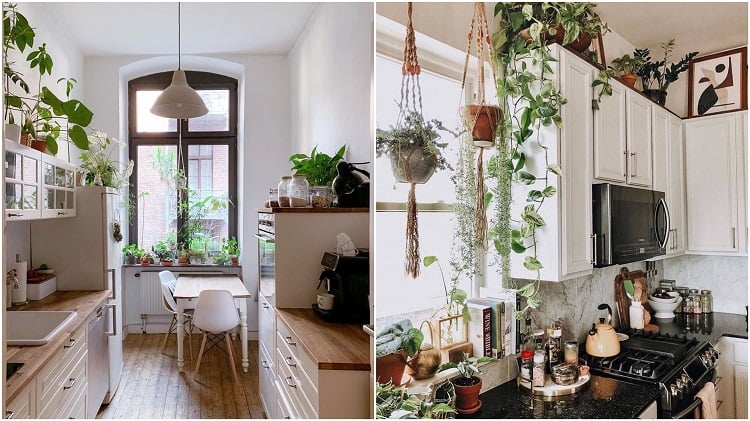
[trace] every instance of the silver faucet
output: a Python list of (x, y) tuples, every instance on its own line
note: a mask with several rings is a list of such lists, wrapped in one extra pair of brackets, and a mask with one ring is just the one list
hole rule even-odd
[(6, 285), (10, 286), (11, 284), (13, 285), (13, 289), (20, 289), (20, 284), (17, 277), (17, 273), (15, 269), (13, 269), (7, 272)]

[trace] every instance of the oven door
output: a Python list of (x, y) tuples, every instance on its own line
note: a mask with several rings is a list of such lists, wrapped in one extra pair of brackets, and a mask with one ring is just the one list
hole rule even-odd
[(259, 231), (259, 233), (254, 235), (258, 241), (258, 254), (259, 294), (261, 294), (269, 300), (275, 306), (275, 238), (273, 234), (265, 231)]

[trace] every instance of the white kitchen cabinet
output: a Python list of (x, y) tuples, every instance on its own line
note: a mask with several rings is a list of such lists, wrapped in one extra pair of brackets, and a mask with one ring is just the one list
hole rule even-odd
[(670, 232), (666, 250), (666, 258), (685, 253), (685, 213), (684, 164), (682, 120), (662, 108), (654, 105), (652, 119), (653, 174), (653, 190), (664, 192), (670, 217)]
[(740, 112), (693, 119), (685, 121), (686, 185), (688, 241), (688, 252), (694, 254), (721, 255), (747, 255), (746, 195), (745, 188), (746, 169), (744, 159), (747, 142), (745, 127), (746, 112)]
[(42, 174), (42, 218), (47, 218), (70, 217), (75, 216), (75, 177), (76, 167), (68, 162), (53, 157), (46, 154), (42, 156), (42, 164), (41, 168)]
[(727, 419), (747, 419), (748, 407), (747, 348), (747, 339), (727, 337), (722, 337), (715, 346), (720, 353), (717, 370), (717, 394), (718, 418)]
[[(53, 418), (62, 419), (81, 414), (85, 416), (86, 406), (85, 397), (87, 389), (87, 351), (86, 324), (70, 334), (68, 339), (36, 377), (36, 389), (38, 417), (48, 419)], [(84, 400), (80, 399), (80, 394), (84, 394)]]
[(651, 126), (652, 111), (653, 104), (651, 100), (628, 88), (626, 92), (626, 128), (627, 150), (627, 184), (647, 187), (651, 187), (652, 183)]
[(35, 407), (36, 401), (35, 386), (34, 382), (29, 382), (14, 400), (6, 404), (6, 419), (31, 419), (36, 418), (36, 411)]
[[(512, 195), (514, 202), (511, 213), (518, 216), (527, 203), (526, 199), (529, 189), (542, 190), (548, 185), (557, 189), (557, 195), (546, 199), (540, 213), (547, 225), (539, 228), (536, 234), (538, 259), (544, 266), (541, 272), (541, 280), (558, 281), (591, 273), (593, 266), (592, 211), (591, 202), (593, 131), (593, 111), (591, 105), (593, 93), (591, 85), (595, 70), (590, 64), (556, 45), (550, 45), (552, 55), (559, 60), (551, 65), (558, 76), (558, 82), (562, 94), (568, 101), (561, 109), (562, 128), (544, 127), (540, 129), (540, 144), (545, 145), (549, 164), (556, 164), (562, 169), (563, 177), (551, 175), (549, 181), (539, 180), (528, 186), (513, 182)], [(546, 168), (545, 151), (535, 142), (528, 141), (525, 148), (529, 173), (542, 177)], [(523, 260), (527, 254), (512, 253), (512, 277), (527, 279), (535, 279), (537, 274), (524, 268)]]
[(259, 303), (258, 307), (259, 315), (259, 390), (261, 402), (266, 415), (270, 419), (277, 418), (276, 409), (276, 389), (275, 385), (276, 369), (276, 362), (275, 357), (276, 351), (276, 321), (275, 310), (266, 297), (259, 293)]
[(657, 419), (658, 417), (658, 410), (657, 403), (658, 402), (654, 401), (636, 417), (639, 419)]
[(646, 98), (615, 80), (611, 80), (612, 95), (603, 97), (600, 104), (600, 109), (594, 112), (594, 171), (593, 176), (596, 180), (634, 186), (652, 187), (652, 159), (651, 144), (652, 110), (657, 109), (665, 111)]

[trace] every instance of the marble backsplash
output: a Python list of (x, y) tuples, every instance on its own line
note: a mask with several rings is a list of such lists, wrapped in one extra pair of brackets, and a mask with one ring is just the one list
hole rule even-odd
[(746, 314), (746, 307), (748, 303), (748, 257), (683, 255), (678, 257), (663, 260), (663, 278), (676, 280), (676, 285), (699, 289), (708, 289), (712, 291), (714, 311), (739, 314)]

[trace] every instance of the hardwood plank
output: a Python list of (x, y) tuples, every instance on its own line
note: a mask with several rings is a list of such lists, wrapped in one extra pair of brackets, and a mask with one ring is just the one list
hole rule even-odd
[[(258, 392), (258, 341), (249, 341), (248, 350), (250, 365), (248, 373), (238, 371), (239, 385), (234, 383), (230, 374), (226, 354), (215, 349), (205, 354), (198, 376), (193, 380), (193, 365), (187, 367), (188, 372), (178, 374), (176, 360), (176, 346), (171, 337), (164, 355), (160, 353), (162, 334), (129, 334), (123, 345), (124, 365), (120, 388), (111, 403), (100, 410), (97, 418), (163, 419), (212, 418), (236, 419), (263, 418)], [(236, 356), (241, 353), (240, 340), (233, 340), (232, 345)]]

